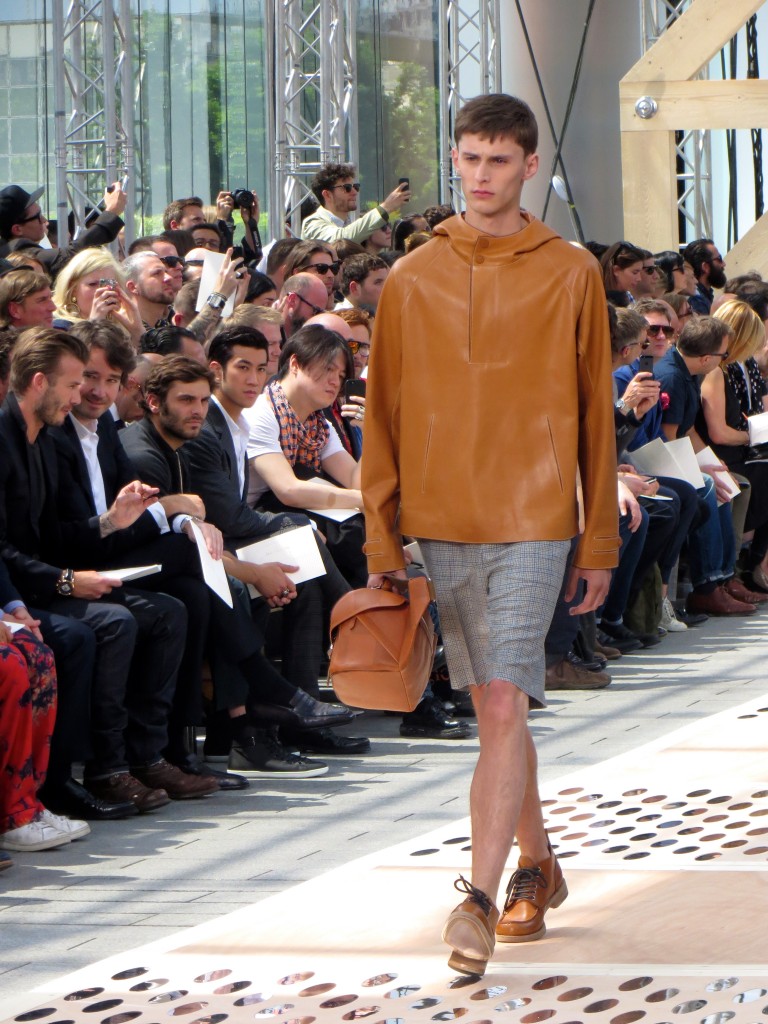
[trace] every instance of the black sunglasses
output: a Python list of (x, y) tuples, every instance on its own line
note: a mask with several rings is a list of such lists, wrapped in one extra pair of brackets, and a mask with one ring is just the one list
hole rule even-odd
[(317, 306), (310, 302), (298, 293), (295, 292), (290, 294), (292, 294), (299, 298), (300, 302), (304, 302), (309, 308), (313, 310), (314, 314), (318, 315), (327, 311), (326, 310)]
[(158, 258), (163, 262), (166, 267), (173, 269), (179, 266), (184, 262), (181, 257), (172, 255), (160, 256)]
[(317, 273), (323, 275), (328, 273), (337, 274), (341, 265), (339, 261), (336, 261), (328, 264), (322, 263), (311, 263), (297, 269), (310, 271), (314, 269)]
[(353, 183), (345, 183), (336, 185), (331, 188), (336, 189), (342, 189), (348, 194), (352, 192), (353, 190), (358, 193), (360, 192), (361, 186), (359, 182), (355, 182)]

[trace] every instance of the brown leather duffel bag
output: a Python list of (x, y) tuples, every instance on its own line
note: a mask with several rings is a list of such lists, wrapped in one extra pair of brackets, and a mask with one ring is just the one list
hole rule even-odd
[[(405, 712), (412, 711), (420, 701), (430, 675), (437, 640), (428, 608), (431, 597), (429, 581), (422, 577), (407, 580), (407, 595), (388, 589), (360, 589), (349, 592), (338, 601), (331, 613), (331, 650), (329, 676), (338, 699), (352, 707)], [(403, 587), (406, 581), (393, 581)]]

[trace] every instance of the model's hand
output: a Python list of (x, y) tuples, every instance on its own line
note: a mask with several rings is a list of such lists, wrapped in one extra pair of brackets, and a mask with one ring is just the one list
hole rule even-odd
[(570, 570), (565, 596), (566, 603), (570, 603), (576, 596), (579, 581), (583, 580), (587, 586), (581, 603), (570, 608), (568, 613), (573, 616), (596, 610), (605, 602), (611, 580), (611, 569), (588, 569), (572, 566)]
[(88, 600), (96, 600), (110, 593), (112, 589), (123, 586), (121, 580), (105, 576), (98, 572), (90, 571), (75, 571), (74, 576), (74, 596)]
[(11, 613), (6, 613), (3, 617), (8, 621), (12, 621), (22, 623), (38, 640), (42, 641), (43, 639), (40, 629), (40, 620), (33, 618), (26, 607), (22, 606), (15, 608)]

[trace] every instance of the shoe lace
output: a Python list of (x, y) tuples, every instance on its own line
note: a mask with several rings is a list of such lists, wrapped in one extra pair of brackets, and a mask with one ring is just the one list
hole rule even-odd
[(493, 902), (484, 892), (467, 881), (465, 877), (461, 875), (454, 883), (454, 888), (459, 892), (464, 894), (471, 900), (477, 903), (486, 914), (490, 914), (493, 906)]
[(505, 913), (516, 901), (525, 900), (534, 903), (537, 888), (546, 888), (547, 882), (539, 867), (532, 868), (518, 868), (512, 876), (506, 890)]
[(287, 763), (294, 764), (303, 764), (307, 760), (300, 755), (294, 753), (286, 747), (270, 732), (266, 738), (266, 744), (269, 750), (272, 755)]

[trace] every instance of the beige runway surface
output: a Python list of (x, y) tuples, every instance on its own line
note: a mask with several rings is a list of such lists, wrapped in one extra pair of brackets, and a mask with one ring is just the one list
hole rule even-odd
[(446, 915), (459, 898), (451, 886), (456, 876), (469, 871), (469, 823), (463, 819), (350, 863), (231, 913), (89, 966), (37, 988), (8, 1020), (54, 1024), (157, 1024), (178, 1017), (183, 1024), (233, 1024), (270, 1019), (303, 1024), (367, 1019), (384, 1024), (456, 1020), (567, 1024), (670, 1024), (677, 1019), (694, 1024), (757, 1024), (768, 1016), (768, 695), (700, 720), (629, 752), (543, 784), (548, 830), (567, 877), (570, 895), (561, 908), (549, 912), (547, 937), (535, 943), (500, 944), (483, 979), (462, 978), (449, 971), (439, 930)]

